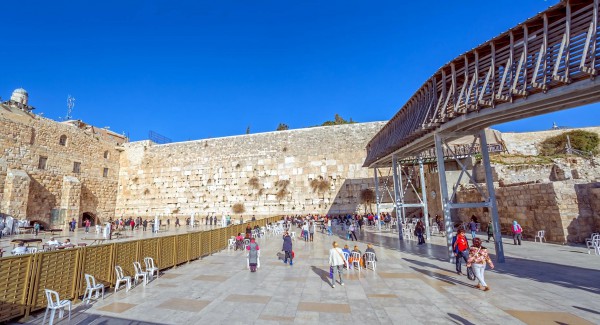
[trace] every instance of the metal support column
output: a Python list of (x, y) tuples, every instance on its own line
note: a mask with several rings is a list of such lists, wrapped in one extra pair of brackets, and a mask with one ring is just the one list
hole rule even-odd
[(491, 212), (492, 222), (494, 229), (494, 238), (497, 260), (500, 264), (505, 262), (499, 218), (496, 199), (492, 173), (490, 162), (486, 136), (485, 134), (485, 130), (481, 130), (479, 134), (482, 158), (485, 171), (485, 175), (489, 201), (489, 208)]
[(430, 238), (429, 215), (428, 210), (427, 197), (425, 183), (424, 172), (423, 161), (422, 157), (419, 157), (419, 170), (420, 174), (421, 194), (421, 198), (423, 206), (423, 212), (425, 223), (425, 238), (429, 239)]
[[(379, 188), (378, 173), (377, 168), (374, 168), (375, 185), (376, 203), (376, 219), (379, 219), (380, 217), (380, 197)], [(379, 231), (381, 230), (381, 226), (379, 220), (377, 220), (378, 229)]]
[(400, 192), (400, 203), (402, 214), (401, 212), (402, 219), (402, 223), (405, 224), (406, 222), (406, 213), (404, 192), (403, 177), (402, 165), (397, 163), (397, 167), (399, 170), (398, 174)]
[(440, 195), (444, 218), (447, 243), (447, 248), (449, 260), (450, 262), (454, 262), (454, 255), (452, 247), (452, 240), (454, 229), (451, 218), (451, 213), (447, 183), (444, 160), (443, 141), (441, 135), (436, 133), (434, 136), (439, 179), (441, 195)]
[(403, 221), (402, 223), (403, 216), (401, 216), (401, 211), (399, 207), (401, 200), (402, 193), (399, 187), (398, 179), (397, 162), (397, 156), (394, 154), (392, 157), (393, 180), (394, 184), (394, 198), (397, 223), (397, 228), (400, 240), (404, 239), (402, 231), (403, 227)]

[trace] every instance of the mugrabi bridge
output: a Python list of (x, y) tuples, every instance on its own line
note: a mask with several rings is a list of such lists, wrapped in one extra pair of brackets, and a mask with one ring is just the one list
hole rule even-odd
[[(600, 68), (598, 45), (598, 0), (564, 0), (506, 32), (455, 58), (435, 72), (368, 144), (365, 165), (375, 169), (375, 177), (377, 181), (377, 168), (391, 166), (394, 174), (394, 190), (397, 216), (407, 207), (422, 207), (427, 218), (426, 191), (422, 185), (418, 204), (404, 202), (405, 187), (402, 183), (402, 163), (409, 161), (420, 162), (421, 166), (427, 152), (435, 152), (440, 178), (440, 189), (448, 241), (450, 243), (453, 230), (449, 213), (453, 209), (477, 207), (486, 207), (490, 209), (497, 239), (501, 238), (496, 203), (489, 162), (489, 151), (477, 148), (489, 148), (483, 129), (492, 125), (579, 106), (600, 101), (600, 81), (595, 78)], [(486, 189), (476, 186), (483, 198), (481, 202), (465, 203), (455, 203), (446, 183), (444, 159), (456, 158), (456, 152), (447, 142), (466, 135), (475, 135), (469, 154), (481, 151), (486, 173)], [(503, 261), (502, 241), (496, 240), (498, 260)], [(464, 174), (471, 177), (466, 167), (456, 159)]]

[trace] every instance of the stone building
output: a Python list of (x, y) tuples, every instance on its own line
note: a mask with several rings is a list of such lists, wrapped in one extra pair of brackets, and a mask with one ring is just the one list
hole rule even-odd
[(77, 123), (72, 122), (60, 123), (32, 113), (33, 107), (29, 106), (27, 92), (22, 89), (16, 89), (10, 100), (0, 104), (0, 212), (17, 218), (39, 221), (45, 226), (61, 226), (72, 217), (81, 222), (82, 218), (89, 218), (93, 223), (114, 216), (119, 168), (119, 146), (126, 142), (126, 138), (117, 134), (112, 134), (112, 139), (104, 135), (107, 131), (98, 132), (81, 122)]

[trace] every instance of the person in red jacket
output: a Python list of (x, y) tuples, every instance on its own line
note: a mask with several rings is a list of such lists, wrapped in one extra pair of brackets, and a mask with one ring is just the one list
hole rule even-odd
[(455, 238), (452, 245), (453, 246), (453, 250), (455, 254), (456, 271), (458, 275), (462, 275), (461, 268), (461, 259), (463, 259), (466, 265), (469, 257), (469, 247), (467, 238), (466, 238), (464, 229), (459, 229)]

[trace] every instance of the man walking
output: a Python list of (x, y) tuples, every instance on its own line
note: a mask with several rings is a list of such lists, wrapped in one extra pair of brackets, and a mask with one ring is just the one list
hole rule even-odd
[(456, 236), (453, 238), (453, 242), (452, 246), (455, 254), (456, 271), (458, 275), (462, 275), (461, 268), (461, 258), (467, 263), (469, 255), (469, 247), (467, 238), (466, 238), (464, 229), (459, 229)]

